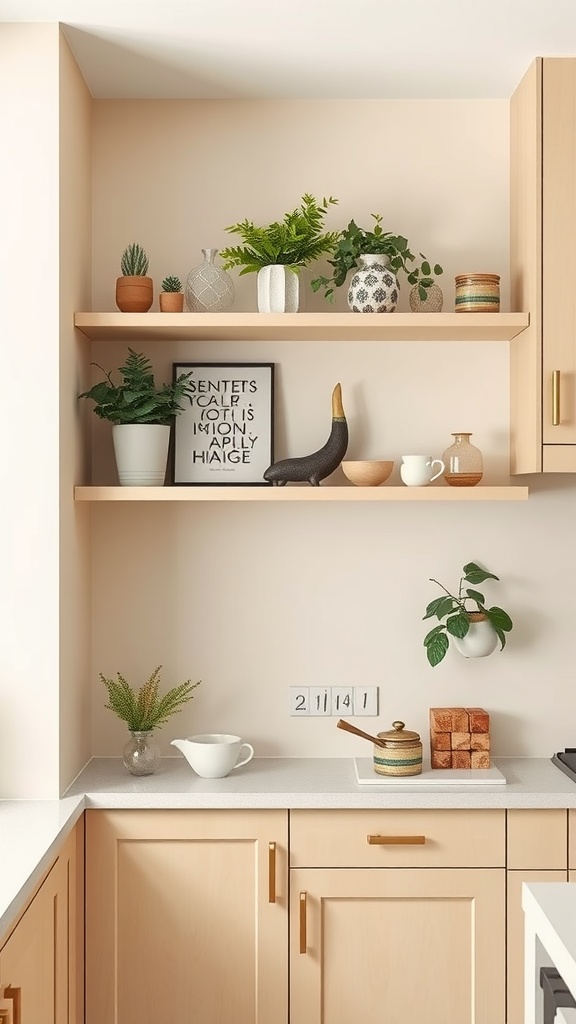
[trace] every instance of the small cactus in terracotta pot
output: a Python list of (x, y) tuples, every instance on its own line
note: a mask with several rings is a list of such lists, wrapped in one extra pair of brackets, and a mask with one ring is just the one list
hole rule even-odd
[(184, 296), (180, 279), (176, 276), (168, 276), (162, 282), (162, 291), (159, 296), (160, 310), (163, 312), (183, 312)]
[(153, 280), (148, 275), (149, 260), (145, 250), (138, 243), (132, 243), (124, 250), (121, 260), (121, 266), (122, 276), (116, 280), (116, 303), (121, 312), (147, 312), (151, 307), (153, 300)]

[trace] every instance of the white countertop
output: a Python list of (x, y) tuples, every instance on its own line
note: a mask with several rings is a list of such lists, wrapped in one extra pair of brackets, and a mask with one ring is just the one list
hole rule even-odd
[(576, 808), (576, 785), (547, 758), (494, 758), (494, 762), (506, 776), (507, 785), (457, 787), (445, 785), (403, 788), (385, 781), (381, 786), (360, 786), (356, 781), (353, 758), (256, 758), (224, 779), (207, 780), (197, 777), (183, 757), (164, 758), (156, 774), (139, 778), (128, 774), (120, 758), (93, 758), (60, 801), (0, 801), (0, 938), (24, 904), (51, 862), (59, 846), (85, 808), (161, 808), (180, 809), (207, 808), (310, 808), (314, 809), (389, 808)]
[(67, 792), (68, 796), (86, 795), (86, 807), (107, 808), (325, 808), (557, 808), (576, 807), (576, 785), (547, 758), (495, 758), (494, 763), (506, 777), (507, 785), (476, 786), (430, 785), (418, 787), (416, 777), (409, 788), (384, 779), (381, 786), (357, 784), (353, 758), (256, 758), (224, 779), (208, 780), (198, 777), (183, 757), (163, 758), (155, 775), (137, 778), (128, 774), (120, 758), (93, 758)]

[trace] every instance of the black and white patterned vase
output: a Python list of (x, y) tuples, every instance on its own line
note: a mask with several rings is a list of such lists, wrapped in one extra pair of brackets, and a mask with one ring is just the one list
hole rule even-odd
[(361, 254), (360, 259), (361, 265), (355, 272), (350, 282), (348, 294), (348, 304), (353, 312), (369, 312), (380, 313), (393, 312), (396, 307), (399, 297), (399, 286), (397, 278), (389, 266), (388, 257), (378, 254)]

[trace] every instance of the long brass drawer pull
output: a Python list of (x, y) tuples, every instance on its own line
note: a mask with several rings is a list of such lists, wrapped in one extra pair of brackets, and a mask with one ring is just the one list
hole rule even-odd
[(268, 860), (269, 872), (269, 903), (276, 903), (276, 842), (269, 842), (269, 856)]
[(552, 425), (560, 425), (560, 370), (554, 370), (552, 374)]
[(301, 892), (299, 899), (300, 916), (299, 917), (299, 925), (300, 953), (305, 955), (307, 952), (307, 892)]
[(367, 838), (368, 845), (424, 845), (426, 841), (425, 835), (401, 836), (386, 836), (369, 834)]

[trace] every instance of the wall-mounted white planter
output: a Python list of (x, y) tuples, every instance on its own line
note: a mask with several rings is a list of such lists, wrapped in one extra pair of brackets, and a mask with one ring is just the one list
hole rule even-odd
[(115, 455), (120, 485), (133, 486), (163, 486), (165, 478), (170, 434), (170, 427), (165, 425), (151, 424), (125, 424), (113, 426), (112, 431)]
[(257, 276), (257, 299), (259, 312), (270, 313), (297, 312), (299, 307), (299, 275), (284, 265), (270, 265), (259, 269)]
[(498, 637), (490, 622), (479, 613), (472, 613), (470, 617), (471, 621), (467, 635), (463, 638), (451, 637), (452, 642), (461, 655), (467, 658), (478, 658), (488, 656), (495, 650), (498, 643)]

